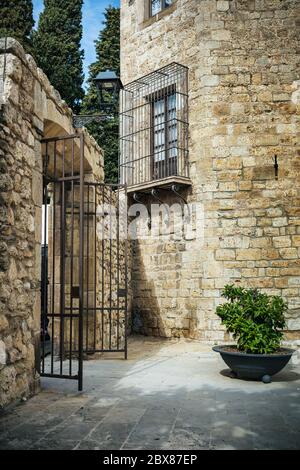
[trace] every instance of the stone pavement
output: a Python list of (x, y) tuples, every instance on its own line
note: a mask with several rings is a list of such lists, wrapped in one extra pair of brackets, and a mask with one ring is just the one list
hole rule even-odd
[(30, 400), (3, 414), (0, 419), (0, 449), (166, 449), (300, 449), (300, 365), (296, 359), (274, 378), (271, 384), (233, 379), (228, 376), (228, 369), (217, 354), (212, 352), (210, 347), (189, 340), (166, 340), (137, 337), (131, 337), (129, 343), (129, 361), (109, 357), (99, 360), (92, 360), (84, 362), (84, 391), (79, 393), (73, 381), (50, 379), (42, 379), (42, 392)]

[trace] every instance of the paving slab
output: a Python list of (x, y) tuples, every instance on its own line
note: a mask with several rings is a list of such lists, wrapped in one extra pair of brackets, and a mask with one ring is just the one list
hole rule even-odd
[(230, 378), (228, 369), (217, 353), (212, 352), (210, 346), (191, 340), (167, 340), (135, 336), (129, 338), (129, 357), (127, 361), (121, 358), (103, 355), (101, 359), (84, 361), (84, 392), (77, 392), (75, 381), (42, 378), (42, 393), (0, 415), (0, 449), (58, 449), (91, 450), (138, 449), (189, 450), (206, 449), (300, 449), (300, 366), (295, 359), (280, 373), (274, 376), (272, 384)]

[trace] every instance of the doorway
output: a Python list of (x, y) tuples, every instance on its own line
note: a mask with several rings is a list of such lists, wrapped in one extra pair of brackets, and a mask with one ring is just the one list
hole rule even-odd
[(44, 161), (43, 174), (43, 213), (41, 301), (41, 359), (40, 376), (77, 380), (79, 390), (83, 390), (83, 359), (98, 353), (118, 353), (127, 359), (127, 332), (128, 328), (127, 309), (128, 286), (127, 263), (128, 252), (127, 241), (127, 202), (126, 187), (121, 185), (111, 185), (93, 181), (90, 174), (85, 174), (84, 161), (84, 139), (82, 134), (69, 135), (42, 140)]

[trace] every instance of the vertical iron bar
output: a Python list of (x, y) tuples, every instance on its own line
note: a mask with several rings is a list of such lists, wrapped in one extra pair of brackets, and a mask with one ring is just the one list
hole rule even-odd
[(65, 187), (65, 183), (64, 179), (65, 175), (65, 140), (62, 140), (63, 147), (62, 160), (62, 172), (61, 195), (61, 251), (60, 255), (61, 263), (60, 269), (61, 277), (61, 286), (60, 309), (60, 374), (64, 373), (63, 372), (64, 345), (64, 329), (65, 307), (65, 244), (65, 231), (66, 227), (65, 220), (66, 214)]
[(84, 137), (82, 133), (80, 136), (80, 212), (80, 217), (79, 256), (79, 317), (78, 321), (79, 325), (78, 350), (78, 390), (81, 391), (83, 387), (83, 313), (84, 303), (83, 296), (84, 294), (83, 289), (84, 289), (83, 282), (83, 272), (84, 240)]
[(42, 347), (43, 351), (43, 359), (42, 368), (43, 374), (45, 371), (45, 350), (46, 324), (47, 300), (48, 284), (47, 286), (48, 281), (47, 258), (47, 242), (46, 244), (48, 227), (47, 220), (47, 208), (48, 190), (48, 186), (47, 181), (44, 190), (44, 247), (43, 270), (43, 280), (44, 284), (43, 301), (43, 343)]
[(140, 142), (139, 143), (141, 129), (142, 125), (141, 118), (141, 107), (139, 107), (138, 110), (138, 118), (137, 127), (136, 132), (137, 130), (136, 137), (136, 143), (138, 158), (139, 156), (138, 164), (137, 183), (141, 183), (141, 158), (140, 160), (141, 155)]
[(44, 245), (44, 254), (42, 271), (43, 281), (43, 310), (42, 329), (43, 327), (42, 336), (42, 355), (43, 353), (42, 362), (42, 373), (45, 373), (45, 332), (46, 322), (47, 300), (47, 275), (48, 277), (47, 268), (46, 246), (47, 234), (47, 198), (48, 194), (47, 193), (48, 183), (47, 179), (48, 163), (48, 144), (46, 144), (45, 167), (44, 182), (43, 193), (44, 215), (44, 232), (43, 236), (44, 240), (43, 239)]
[(188, 156), (189, 154), (189, 73), (187, 68), (186, 71), (186, 122), (187, 124), (185, 125), (186, 131), (186, 139), (185, 144), (186, 146), (185, 151), (186, 149), (185, 155), (187, 171), (187, 177), (190, 177), (190, 169)]
[(102, 187), (102, 290), (101, 294), (102, 298), (102, 304), (101, 315), (102, 313), (101, 335), (102, 351), (104, 348), (104, 318), (105, 314), (104, 305), (104, 296), (105, 284), (104, 274), (105, 252), (105, 241), (104, 243), (105, 230), (104, 226), (105, 220), (105, 214), (104, 207), (105, 203), (104, 194), (104, 184)]
[(56, 195), (56, 188), (57, 190), (56, 184), (57, 170), (56, 149), (57, 151), (56, 144), (56, 140), (54, 143), (54, 171), (53, 194), (53, 216), (52, 247), (52, 309), (51, 307), (52, 313), (52, 320), (51, 329), (52, 327), (51, 336), (51, 374), (55, 373), (54, 372), (54, 324), (55, 319), (54, 315), (55, 311), (55, 267), (56, 237)]
[[(136, 156), (134, 150), (134, 139), (133, 137), (132, 142), (129, 143), (129, 149), (131, 149), (131, 157), (129, 154), (129, 159), (133, 160), (134, 162), (132, 165), (132, 169), (129, 168), (132, 178), (132, 184), (134, 181), (134, 176), (136, 169), (136, 165), (135, 160)], [(134, 132), (135, 125), (136, 121), (136, 113), (133, 109), (132, 112), (132, 132)], [(132, 95), (132, 106), (134, 106), (134, 95)], [(126, 103), (125, 105), (125, 110), (126, 108)], [(126, 132), (126, 127), (125, 130)]]
[(121, 181), (121, 141), (120, 136), (122, 135), (121, 130), (123, 120), (122, 109), (122, 90), (120, 90), (119, 98), (119, 102), (118, 127), (118, 171), (118, 177), (117, 182), (120, 183)]
[[(127, 361), (128, 355), (128, 345), (127, 341), (128, 321), (128, 311), (127, 313), (128, 305), (128, 253), (128, 242), (127, 225), (126, 225), (125, 246), (125, 299), (125, 338), (124, 351), (125, 349), (124, 356)], [(125, 201), (127, 201), (127, 186), (126, 184), (124, 188), (125, 194)], [(127, 222), (127, 213), (126, 215), (126, 224)]]
[(119, 247), (120, 239), (119, 235), (120, 225), (119, 226), (120, 220), (120, 207), (119, 203), (120, 193), (120, 189), (118, 185), (117, 190), (117, 210), (116, 214), (117, 220), (117, 235), (116, 233), (117, 239), (116, 238), (117, 248), (117, 349), (119, 349), (119, 316), (120, 318), (119, 311), (119, 292), (120, 284), (119, 273), (120, 265), (119, 261), (120, 253)]
[(164, 132), (165, 146), (164, 150), (165, 162), (164, 167), (165, 167), (163, 176), (165, 177), (169, 176), (169, 164), (168, 145), (168, 128), (169, 124), (168, 119), (168, 95), (166, 91), (166, 95), (164, 98)]
[(112, 201), (112, 189), (113, 188), (109, 187), (110, 194), (109, 203), (110, 204), (109, 211), (110, 222), (109, 223), (109, 277), (109, 292), (110, 296), (109, 303), (110, 307), (109, 308), (109, 349), (111, 349), (112, 325), (112, 213), (111, 209)]
[[(70, 263), (70, 312), (71, 315), (70, 318), (70, 337), (69, 360), (69, 371), (70, 377), (72, 374), (72, 359), (73, 349), (72, 345), (73, 337), (73, 282), (74, 260), (74, 183), (72, 178), (71, 186), (71, 250), (70, 254), (71, 258)], [(71, 160), (72, 160), (71, 164), (72, 166), (71, 173), (73, 179), (74, 176), (74, 139), (72, 139)]]
[(89, 183), (86, 184), (87, 192), (87, 204), (86, 231), (87, 235), (86, 244), (86, 295), (86, 353), (90, 352), (89, 351), (89, 203), (90, 191), (90, 187)]
[(94, 189), (94, 211), (93, 209), (94, 225), (93, 229), (94, 235), (94, 323), (94, 353), (96, 349), (96, 324), (97, 316), (96, 318), (97, 312), (96, 308), (97, 304), (97, 295), (96, 291), (97, 287), (97, 246), (96, 240), (97, 230), (97, 222), (96, 218), (97, 208), (97, 186), (95, 186)]

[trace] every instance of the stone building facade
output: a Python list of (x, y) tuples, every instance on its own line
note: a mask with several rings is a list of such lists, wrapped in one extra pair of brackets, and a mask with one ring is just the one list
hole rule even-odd
[[(143, 83), (143, 77), (175, 61), (189, 68), (189, 160), (191, 185), (182, 191), (188, 202), (198, 202), (204, 206), (204, 237), (203, 241), (148, 238), (134, 243), (133, 274), (133, 305), (135, 330), (145, 334), (163, 336), (183, 336), (213, 342), (221, 342), (227, 339), (214, 310), (221, 301), (221, 290), (226, 283), (259, 288), (269, 294), (282, 295), (288, 302), (286, 341), (300, 346), (300, 189), (299, 134), (300, 83), (299, 70), (299, 2), (295, 0), (173, 0), (169, 6), (151, 17), (149, 0), (121, 0), (121, 77), (124, 85), (138, 79)], [(174, 196), (168, 195), (161, 198), (168, 203), (174, 202)]]
[[(42, 226), (42, 196), (43, 188), (42, 175), (44, 154), (40, 139), (63, 135), (71, 135), (77, 132), (72, 125), (72, 112), (51, 85), (47, 78), (37, 66), (31, 56), (27, 55), (17, 41), (9, 38), (0, 40), (0, 408), (15, 400), (32, 394), (39, 386), (38, 365), (40, 361), (39, 350), (41, 322), (41, 248)], [(84, 129), (84, 166), (87, 180), (104, 181), (103, 160), (103, 152)]]

